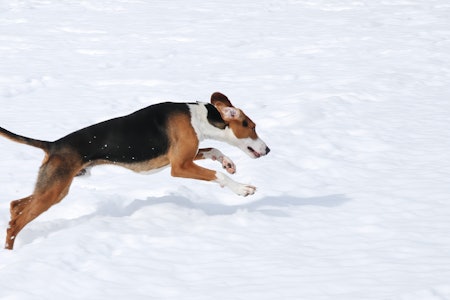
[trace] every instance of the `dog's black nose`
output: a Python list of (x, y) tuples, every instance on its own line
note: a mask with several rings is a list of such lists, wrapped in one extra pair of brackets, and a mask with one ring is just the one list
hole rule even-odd
[(265, 153), (266, 151), (266, 155), (270, 152), (270, 148), (266, 146)]

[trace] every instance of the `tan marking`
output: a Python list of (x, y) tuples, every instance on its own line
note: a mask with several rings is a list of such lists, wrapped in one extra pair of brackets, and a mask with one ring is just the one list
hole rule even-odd
[(99, 165), (105, 165), (105, 164), (118, 166), (123, 167), (138, 173), (143, 172), (151, 171), (152, 170), (161, 168), (169, 164), (169, 160), (166, 154), (146, 161), (131, 163), (116, 162), (108, 160), (96, 160), (84, 165), (83, 168), (91, 167)]
[(197, 153), (198, 149), (199, 141), (196, 134), (194, 129), (191, 124), (190, 116), (183, 114), (176, 114), (178, 115), (171, 116), (168, 121), (168, 135), (170, 143), (168, 155), (170, 162), (180, 160), (193, 160)]
[(73, 178), (77, 172), (77, 166), (72, 164), (70, 159), (75, 157), (70, 157), (67, 159), (58, 155), (50, 155), (45, 164), (41, 166), (38, 177), (35, 189), (32, 195), (23, 199), (12, 201), (10, 206), (11, 218), (7, 231), (5, 249), (12, 249), (17, 235), (23, 228), (26, 225), (52, 206), (62, 200), (67, 194)]
[(48, 162), (49, 156), (46, 151), (45, 154), (45, 155), (43, 160), (41, 164), (42, 165), (43, 165)]
[[(242, 138), (246, 138), (257, 139), (258, 137), (256, 133), (255, 127), (256, 127), (255, 123), (247, 116), (241, 111), (239, 119), (235, 120), (231, 120), (229, 123), (229, 127), (233, 130), (233, 132), (237, 138), (241, 139)], [(248, 125), (247, 127), (243, 126), (243, 121), (246, 121)]]
[(168, 157), (171, 165), (171, 172), (172, 176), (204, 180), (211, 181), (216, 179), (216, 172), (199, 166), (192, 161), (197, 157), (199, 141), (194, 129), (191, 124), (189, 115), (179, 114), (173, 116), (169, 119), (168, 136), (169, 134), (170, 145), (168, 153)]

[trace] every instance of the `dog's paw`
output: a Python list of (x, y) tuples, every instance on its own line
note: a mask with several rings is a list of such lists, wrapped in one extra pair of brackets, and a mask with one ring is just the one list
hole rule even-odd
[(239, 195), (242, 196), (246, 197), (247, 196), (252, 195), (255, 193), (256, 189), (256, 187), (251, 185), (243, 184), (241, 184), (235, 192)]
[(234, 174), (236, 171), (236, 167), (232, 160), (229, 158), (225, 156), (224, 155), (221, 161), (223, 168), (230, 174)]
[(221, 187), (227, 187), (231, 189), (232, 191), (238, 195), (242, 196), (246, 196), (254, 194), (257, 188), (253, 186), (248, 184), (243, 184), (236, 182), (230, 178), (226, 175), (220, 172), (216, 172), (216, 179), (215, 181), (220, 184)]

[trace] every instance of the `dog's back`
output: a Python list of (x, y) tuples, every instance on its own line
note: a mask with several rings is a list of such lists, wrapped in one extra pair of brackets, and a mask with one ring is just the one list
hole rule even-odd
[(137, 163), (158, 157), (167, 153), (168, 149), (170, 143), (167, 130), (170, 117), (178, 114), (189, 115), (189, 106), (185, 103), (181, 103), (165, 102), (149, 106), (126, 116), (116, 118), (99, 123), (76, 131), (54, 142), (55, 150), (64, 150), (69, 147), (76, 151), (84, 162), (93, 162), (97, 160), (106, 160), (118, 163)]

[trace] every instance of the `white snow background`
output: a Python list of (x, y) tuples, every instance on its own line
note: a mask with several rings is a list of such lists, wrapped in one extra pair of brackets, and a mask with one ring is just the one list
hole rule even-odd
[[(17, 133), (51, 141), (90, 124), (132, 112), (160, 101), (208, 101), (212, 92), (221, 91), (256, 122), (259, 134), (272, 150), (268, 156), (254, 160), (233, 146), (207, 140), (201, 145), (218, 147), (238, 164), (234, 180), (258, 186), (256, 195), (242, 198), (214, 183), (172, 178), (168, 169), (148, 177), (113, 166), (95, 167), (90, 177), (75, 179), (68, 197), (28, 225), (17, 238), (14, 251), (0, 250), (0, 299), (258, 299), (320, 300), (325, 299), (450, 299), (450, 2), (446, 0), (395, 0), (389, 1), (321, 0), (201, 1), (79, 0), (5, 0), (0, 2), (0, 126)], [(0, 138), (0, 240), (3, 244), (9, 219), (9, 202), (31, 194), (43, 151)], [(217, 162), (201, 162), (203, 166), (221, 170)]]

